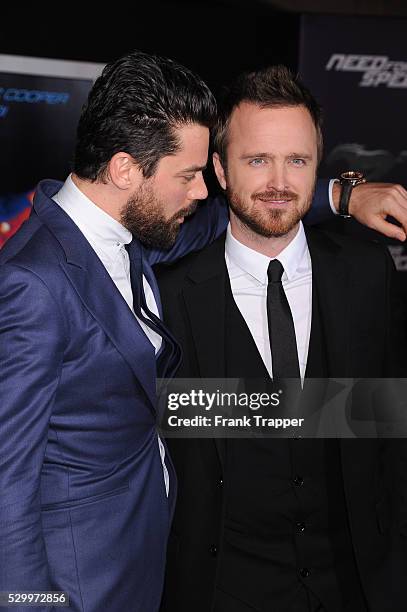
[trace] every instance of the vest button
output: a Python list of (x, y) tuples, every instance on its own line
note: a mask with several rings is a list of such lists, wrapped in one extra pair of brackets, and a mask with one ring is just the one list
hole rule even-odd
[(306, 578), (308, 578), (311, 572), (310, 571), (308, 568), (301, 568), (299, 571), (300, 576), (305, 579)]
[(297, 532), (301, 533), (305, 531), (306, 529), (306, 524), (302, 522), (297, 522), (296, 525)]
[(218, 556), (217, 555), (217, 551), (218, 552), (217, 546), (213, 545), (210, 548), (210, 554), (214, 557)]
[(292, 481), (294, 485), (298, 486), (302, 486), (304, 484), (304, 480), (302, 476), (296, 475), (293, 479)]

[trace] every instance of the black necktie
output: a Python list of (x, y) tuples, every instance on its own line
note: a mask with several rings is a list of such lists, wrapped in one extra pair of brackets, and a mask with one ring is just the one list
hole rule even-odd
[(291, 310), (281, 280), (284, 269), (281, 263), (276, 259), (270, 261), (268, 268), (267, 309), (269, 335), (271, 348), (272, 360), (273, 379), (288, 378), (298, 378), (300, 375), (295, 330)]
[(134, 239), (130, 244), (124, 245), (129, 255), (130, 267), (130, 275), (133, 298), (133, 308), (136, 315), (140, 320), (162, 338), (162, 346), (157, 355), (157, 378), (168, 378), (173, 377), (178, 367), (181, 357), (181, 349), (175, 339), (166, 328), (160, 318), (153, 313), (148, 307), (146, 301), (143, 286), (142, 260), (141, 249)]

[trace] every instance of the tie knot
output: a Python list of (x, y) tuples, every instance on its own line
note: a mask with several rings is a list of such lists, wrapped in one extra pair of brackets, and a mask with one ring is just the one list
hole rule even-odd
[(270, 261), (268, 268), (267, 275), (268, 273), (268, 279), (269, 283), (277, 283), (281, 282), (281, 279), (284, 271), (284, 267), (278, 259), (275, 259)]

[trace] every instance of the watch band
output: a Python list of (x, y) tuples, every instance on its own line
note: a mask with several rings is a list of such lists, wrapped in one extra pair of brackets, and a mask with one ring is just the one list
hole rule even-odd
[(339, 215), (345, 218), (351, 218), (349, 211), (349, 203), (353, 188), (357, 186), (366, 182), (366, 180), (361, 172), (353, 171), (348, 171), (341, 174), (339, 182), (341, 186), (341, 190), (339, 204)]
[(353, 184), (349, 182), (340, 182), (341, 188), (340, 198), (339, 203), (339, 215), (346, 218), (350, 218), (351, 216), (349, 213), (349, 204), (350, 198), (353, 188)]

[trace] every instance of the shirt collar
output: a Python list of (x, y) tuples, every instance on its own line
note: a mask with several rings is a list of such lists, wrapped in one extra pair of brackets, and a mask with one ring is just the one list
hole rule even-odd
[[(273, 259), (248, 247), (237, 240), (232, 234), (229, 222), (227, 232), (225, 246), (225, 251), (226, 257), (242, 270), (256, 279), (262, 284), (267, 284), (268, 280), (267, 273), (269, 262)], [(300, 222), (298, 230), (294, 238), (275, 259), (278, 259), (284, 267), (283, 281), (292, 281), (303, 272), (306, 256), (308, 252), (308, 247), (302, 222)]]
[(121, 224), (91, 201), (74, 183), (70, 174), (61, 189), (53, 198), (59, 205), (70, 217), (90, 242), (101, 243), (107, 246), (114, 246), (131, 243), (132, 238), (132, 234)]

